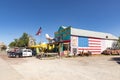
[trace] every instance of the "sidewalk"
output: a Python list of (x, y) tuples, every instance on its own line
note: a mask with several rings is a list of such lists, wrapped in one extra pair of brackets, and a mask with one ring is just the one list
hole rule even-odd
[(22, 80), (23, 77), (14, 69), (10, 66), (7, 62), (0, 58), (0, 80)]

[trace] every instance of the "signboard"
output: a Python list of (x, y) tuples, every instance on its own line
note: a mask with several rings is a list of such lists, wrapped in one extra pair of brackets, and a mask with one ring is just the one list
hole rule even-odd
[(78, 47), (78, 37), (74, 36), (71, 36), (71, 46), (74, 47)]
[(76, 55), (78, 52), (78, 37), (76, 36), (71, 36), (71, 51), (72, 55)]
[(56, 32), (55, 33), (55, 37), (57, 41), (68, 40), (70, 40), (70, 27), (66, 28), (60, 27), (58, 31)]

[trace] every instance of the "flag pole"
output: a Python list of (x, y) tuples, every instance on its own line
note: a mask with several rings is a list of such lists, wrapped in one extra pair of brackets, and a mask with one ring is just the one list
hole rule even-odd
[[(40, 27), (37, 32), (36, 35), (36, 36), (40, 36), (42, 31), (42, 28)], [(40, 44), (41, 42), (41, 37), (40, 39)], [(39, 44), (39, 43), (38, 42), (38, 44)]]

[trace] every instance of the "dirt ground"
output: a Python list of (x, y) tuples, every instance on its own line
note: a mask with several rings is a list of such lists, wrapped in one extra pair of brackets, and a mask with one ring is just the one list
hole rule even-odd
[[(86, 57), (80, 57), (62, 58), (43, 58), (42, 60), (38, 59), (35, 57), (17, 58), (8, 58), (7, 55), (0, 54), (0, 58), (6, 62), (12, 68), (21, 76), (22, 76), (22, 79), (19, 80), (120, 80), (120, 55), (118, 56), (105, 56), (101, 55)], [(1, 71), (0, 74), (2, 74)], [(13, 75), (15, 74), (10, 74)], [(16, 80), (18, 80), (17, 78)]]

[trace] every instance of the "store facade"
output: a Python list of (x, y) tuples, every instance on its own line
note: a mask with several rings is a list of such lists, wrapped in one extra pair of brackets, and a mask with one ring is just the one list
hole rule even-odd
[(86, 50), (92, 52), (92, 54), (101, 54), (101, 52), (107, 48), (112, 47), (112, 45), (115, 41), (119, 40), (117, 39), (119, 38), (109, 33), (98, 32), (94, 31), (79, 29), (70, 27), (66, 27), (63, 26), (59, 27), (58, 31), (54, 33), (55, 41), (59, 43), (59, 51), (61, 55), (69, 55), (67, 54), (75, 55), (84, 50)]

